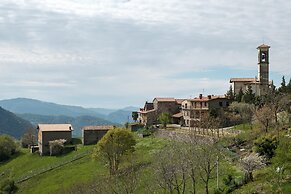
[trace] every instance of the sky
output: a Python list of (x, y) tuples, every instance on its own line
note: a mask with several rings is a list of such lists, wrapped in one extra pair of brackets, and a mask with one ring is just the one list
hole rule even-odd
[(150, 101), (155, 97), (165, 97), (186, 98), (198, 96), (201, 92), (205, 95), (212, 94), (224, 94), (229, 88), (229, 77), (257, 77), (257, 46), (264, 43), (270, 45), (270, 77), (276, 85), (280, 84), (282, 76), (286, 76), (288, 81), (291, 76), (291, 66), (289, 58), (291, 54), (291, 26), (290, 22), (291, 14), (291, 1), (281, 0), (266, 0), (262, 1), (244, 0), (92, 0), (0, 0), (0, 99), (7, 99), (21, 97), (37, 99), (61, 104), (76, 105), (87, 107), (119, 108), (127, 106), (133, 106), (142, 107), (145, 101)]

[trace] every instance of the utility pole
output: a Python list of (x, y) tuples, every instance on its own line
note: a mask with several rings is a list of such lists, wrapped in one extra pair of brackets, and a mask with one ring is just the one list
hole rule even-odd
[(216, 172), (217, 176), (217, 189), (219, 189), (219, 159), (217, 155), (216, 165), (217, 164)]

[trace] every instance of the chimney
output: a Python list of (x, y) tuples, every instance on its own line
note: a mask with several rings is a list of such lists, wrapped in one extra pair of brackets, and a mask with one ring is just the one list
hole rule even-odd
[(208, 95), (208, 99), (211, 99), (211, 95)]
[(199, 99), (202, 99), (202, 94), (199, 94)]

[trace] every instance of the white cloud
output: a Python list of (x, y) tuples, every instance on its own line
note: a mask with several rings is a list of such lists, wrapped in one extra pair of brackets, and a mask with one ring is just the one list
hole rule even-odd
[[(43, 0), (39, 1), (33, 0), (1, 0), (0, 11), (0, 67), (1, 75), (0, 80), (1, 98), (24, 96), (67, 103), (102, 106), (102, 101), (107, 106), (119, 106), (133, 104), (155, 96), (187, 96), (197, 94), (204, 89), (205, 93), (223, 93), (228, 87), (228, 78), (232, 75), (240, 76), (241, 72), (254, 70), (252, 76), (256, 76), (257, 55), (255, 47), (264, 41), (271, 46), (271, 71), (280, 74), (291, 75), (291, 70), (288, 58), (291, 47), (291, 28), (289, 23), (291, 2), (280, 0), (276, 1), (270, 0), (263, 1), (243, 0), (194, 0), (82, 0)], [(200, 75), (204, 72), (209, 72), (208, 76)], [(214, 68), (217, 72), (209, 71)]]

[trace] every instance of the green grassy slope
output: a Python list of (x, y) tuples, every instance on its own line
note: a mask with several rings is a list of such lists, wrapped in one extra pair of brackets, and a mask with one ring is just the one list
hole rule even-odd
[[(65, 190), (76, 184), (90, 182), (94, 180), (94, 176), (100, 175), (108, 173), (108, 171), (104, 165), (100, 162), (92, 160), (91, 153), (89, 155), (81, 159), (36, 176), (26, 181), (17, 184), (19, 194), (20, 193), (55, 193), (61, 190)], [(44, 156), (42, 157), (36, 154), (31, 154), (28, 150), (24, 149), (14, 158), (4, 163), (0, 164), (0, 174), (4, 173), (1, 178), (11, 177), (12, 179), (16, 181), (23, 176), (36, 173), (46, 168), (70, 159), (83, 153), (89, 152), (93, 150), (94, 146), (83, 146), (79, 145), (78, 150), (63, 156), (56, 157)], [(150, 155), (154, 154), (157, 150), (162, 148), (166, 144), (165, 140), (149, 138), (138, 140), (136, 153), (141, 161), (150, 161), (151, 159)]]
[[(90, 179), (94, 174), (98, 173), (102, 173), (106, 170), (101, 164), (91, 159), (91, 155), (86, 156), (86, 157), (63, 166), (34, 177), (26, 181), (17, 184), (20, 193), (51, 193), (57, 191), (58, 189), (67, 187), (76, 182), (86, 181)], [(23, 149), (18, 156), (11, 160), (4, 163), (0, 164), (0, 173), (4, 172), (5, 174), (0, 178), (6, 177), (10, 177), (14, 180), (18, 180), (22, 176), (31, 174), (31, 172), (37, 172), (52, 165), (57, 164), (61, 162), (69, 160), (75, 156), (92, 150), (94, 146), (88, 146), (84, 147), (81, 147), (76, 151), (60, 157), (53, 157), (47, 156), (41, 157), (36, 154), (31, 154), (26, 150)]]

